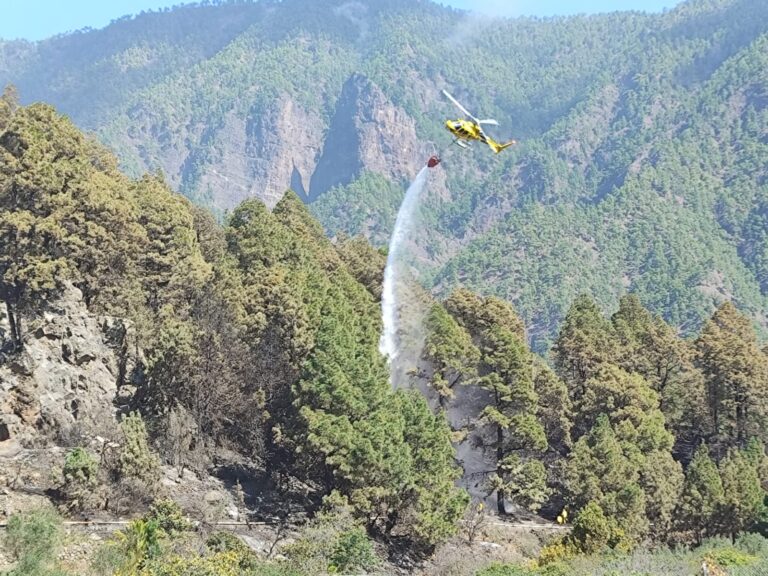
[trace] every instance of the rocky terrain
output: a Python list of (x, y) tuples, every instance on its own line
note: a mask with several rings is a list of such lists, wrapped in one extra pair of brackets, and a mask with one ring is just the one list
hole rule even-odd
[[(46, 439), (65, 438), (71, 435), (92, 437), (115, 425), (115, 412), (120, 408), (120, 393), (131, 383), (124, 381), (132, 366), (128, 366), (131, 326), (126, 321), (106, 316), (96, 316), (88, 311), (79, 290), (70, 284), (59, 298), (26, 324), (26, 335), (23, 352), (8, 356), (0, 365), (0, 438), (5, 442), (14, 442), (26, 446), (34, 445)], [(0, 318), (0, 335), (9, 329), (2, 324), (7, 321), (4, 314)]]

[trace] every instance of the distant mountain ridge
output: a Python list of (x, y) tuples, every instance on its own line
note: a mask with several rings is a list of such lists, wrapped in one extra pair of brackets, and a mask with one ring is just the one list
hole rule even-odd
[(441, 120), (458, 114), (439, 95), (447, 87), (475, 113), (499, 118), (498, 136), (521, 139), (521, 146), (496, 158), (479, 148), (466, 155), (450, 151), (432, 183), (418, 258), (426, 280), (440, 294), (459, 284), (512, 301), (524, 319), (535, 348), (544, 349), (570, 303), (581, 292), (591, 293), (605, 308), (615, 307), (622, 292), (636, 292), (646, 305), (689, 333), (723, 300), (731, 299), (764, 328), (768, 289), (768, 5), (758, 0), (691, 0), (664, 14), (618, 13), (587, 17), (490, 21), (426, 1), (285, 0), (281, 2), (209, 2), (117, 21), (103, 30), (82, 32), (34, 43), (0, 41), (0, 83), (16, 83), (23, 101), (50, 101), (114, 149), (130, 172), (161, 168), (175, 187), (196, 201), (224, 212), (251, 195), (274, 205), (288, 186), (309, 201), (329, 232), (366, 233), (377, 243), (385, 243), (403, 187), (428, 155), (450, 142)]

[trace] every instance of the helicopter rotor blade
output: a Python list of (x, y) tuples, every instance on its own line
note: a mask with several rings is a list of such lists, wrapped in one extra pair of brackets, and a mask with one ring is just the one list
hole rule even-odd
[(468, 117), (477, 123), (478, 122), (476, 118), (460, 103), (449, 93), (445, 90), (442, 90), (443, 94), (461, 111)]
[(478, 124), (483, 125), (489, 125), (498, 126), (499, 124), (497, 120), (493, 119), (485, 119), (477, 121)]

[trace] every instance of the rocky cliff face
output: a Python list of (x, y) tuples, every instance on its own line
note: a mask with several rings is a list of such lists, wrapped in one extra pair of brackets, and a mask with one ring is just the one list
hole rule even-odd
[[(10, 355), (0, 355), (0, 442), (11, 440), (27, 444), (37, 444), (54, 437), (69, 434), (97, 434), (114, 423), (119, 386), (130, 371), (127, 354), (131, 331), (130, 323), (113, 317), (97, 316), (87, 310), (80, 291), (70, 285), (63, 292), (60, 298), (48, 305), (37, 319), (27, 321), (24, 348), (21, 352)], [(0, 319), (0, 339), (6, 331), (4, 309)]]
[(184, 130), (171, 133), (167, 121), (142, 107), (131, 113), (131, 127), (119, 139), (121, 156), (135, 158), (142, 172), (159, 165), (172, 185), (191, 198), (200, 200), (219, 210), (230, 210), (247, 198), (257, 197), (272, 209), (289, 187), (307, 201), (313, 201), (333, 187), (350, 183), (363, 172), (378, 172), (394, 182), (411, 181), (428, 156), (425, 146), (417, 137), (414, 120), (402, 109), (394, 105), (375, 84), (362, 74), (354, 74), (344, 84), (330, 120), (318, 111), (303, 105), (290, 95), (284, 94), (265, 107), (255, 105), (243, 111), (233, 109), (226, 113), (220, 126), (202, 126), (189, 117), (183, 122)]
[(310, 187), (310, 200), (314, 200), (334, 186), (348, 184), (363, 172), (372, 172), (384, 175), (395, 181), (411, 181), (423, 164), (426, 154), (417, 137), (413, 119), (402, 109), (394, 105), (375, 84), (362, 75), (356, 73), (344, 85), (317, 167), (312, 176)]
[[(229, 210), (248, 197), (257, 197), (271, 208), (275, 206), (287, 189), (291, 188), (305, 199), (322, 143), (324, 121), (317, 112), (308, 110), (289, 97), (285, 95), (265, 110), (252, 110), (244, 117), (233, 112), (227, 116), (224, 127), (216, 136), (214, 148), (218, 153), (216, 158), (201, 169), (199, 182), (193, 186), (205, 194), (216, 208)], [(180, 166), (179, 180), (184, 180), (183, 166)]]
[[(215, 160), (203, 165), (191, 195), (201, 195), (208, 198), (218, 209), (231, 209), (248, 197), (257, 197), (272, 209), (289, 187), (308, 201), (313, 201), (333, 187), (350, 183), (364, 171), (379, 173), (394, 181), (410, 181), (418, 171), (426, 154), (416, 135), (415, 123), (405, 111), (393, 104), (376, 85), (363, 75), (355, 74), (344, 84), (329, 124), (318, 112), (307, 109), (285, 94), (265, 110), (251, 110), (245, 119), (231, 114), (216, 138), (215, 150), (220, 151)], [(176, 180), (182, 182), (185, 178), (183, 165), (179, 165)]]

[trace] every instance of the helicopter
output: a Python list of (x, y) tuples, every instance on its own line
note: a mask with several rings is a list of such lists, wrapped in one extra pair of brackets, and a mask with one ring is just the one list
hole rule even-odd
[[(455, 137), (452, 143), (464, 148), (470, 148), (468, 141), (477, 140), (486, 144), (497, 154), (503, 150), (517, 143), (516, 140), (511, 140), (505, 143), (498, 143), (487, 135), (483, 130), (482, 125), (491, 125), (498, 126), (498, 121), (491, 119), (479, 120), (468, 111), (461, 103), (445, 90), (442, 90), (443, 94), (469, 119), (447, 120), (445, 124), (446, 129), (452, 133)], [(440, 155), (432, 155), (427, 163), (428, 168), (433, 168), (441, 162)]]

